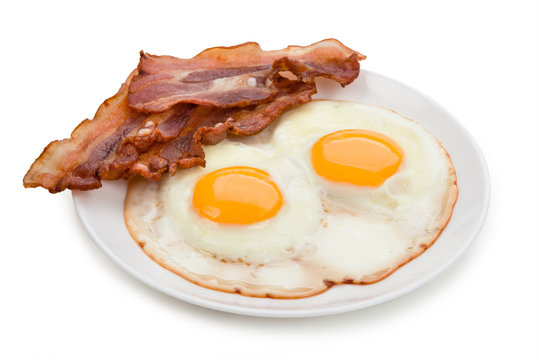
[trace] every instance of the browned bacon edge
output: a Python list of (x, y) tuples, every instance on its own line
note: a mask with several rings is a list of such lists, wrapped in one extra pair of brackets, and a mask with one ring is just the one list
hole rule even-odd
[(76, 170), (77, 166), (89, 168), (88, 162), (95, 164), (106, 157), (124, 137), (123, 134), (141, 121), (144, 116), (131, 110), (127, 105), (127, 87), (136, 71), (135, 69), (121, 87), (117, 94), (104, 101), (97, 111), (93, 120), (86, 119), (75, 128), (69, 139), (51, 142), (34, 162), (24, 177), (23, 183), (26, 188), (41, 186), (47, 189), (52, 193), (60, 192), (67, 188), (86, 190), (98, 188), (100, 184), (95, 175), (90, 177), (79, 174)]
[[(252, 101), (241, 102), (241, 106), (217, 107), (178, 102), (161, 112), (145, 114), (134, 109), (129, 105), (129, 90), (133, 81), (139, 74), (140, 69), (133, 71), (116, 94), (101, 105), (92, 120), (85, 120), (75, 128), (69, 139), (51, 142), (33, 164), (23, 179), (24, 187), (43, 187), (54, 193), (67, 189), (78, 190), (88, 190), (101, 187), (101, 180), (111, 180), (129, 177), (138, 174), (157, 181), (166, 172), (174, 173), (179, 169), (205, 164), (202, 144), (214, 144), (224, 139), (227, 134), (244, 135), (256, 134), (268, 126), (286, 109), (309, 101), (316, 90), (313, 77), (323, 72), (330, 78), (352, 81), (359, 73), (358, 54), (354, 52), (352, 56), (357, 65), (341, 65), (349, 60), (334, 60), (333, 66), (330, 62), (304, 63), (297, 59), (277, 58), (270, 69), (264, 69), (264, 84), (271, 84), (272, 96), (264, 102)], [(207, 50), (200, 63), (215, 62), (211, 55), (220, 48)], [(281, 76), (281, 71), (291, 71), (298, 79), (290, 80)], [(247, 51), (254, 43), (245, 44), (235, 47), (242, 52)], [(172, 69), (177, 65), (175, 60), (169, 64)], [(229, 94), (224, 94), (224, 103)], [(290, 47), (284, 50), (298, 48), (302, 47)]]
[(250, 42), (230, 47), (217, 47), (208, 49), (189, 59), (181, 59), (169, 56), (157, 56), (142, 52), (137, 73), (129, 87), (129, 105), (136, 110), (144, 112), (161, 112), (178, 103), (193, 103), (206, 106), (227, 107), (235, 107), (266, 102), (276, 95), (278, 88), (267, 78), (271, 71), (277, 69), (290, 70), (303, 82), (313, 82), (316, 76), (327, 77), (339, 82), (343, 87), (353, 81), (359, 73), (359, 60), (364, 60), (365, 56), (345, 46), (336, 39), (328, 39), (306, 46), (290, 46), (281, 50), (263, 51), (258, 43)]

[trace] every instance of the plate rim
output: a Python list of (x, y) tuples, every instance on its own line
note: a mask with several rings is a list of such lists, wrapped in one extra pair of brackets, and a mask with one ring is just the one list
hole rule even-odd
[[(288, 318), (298, 318), (333, 315), (362, 309), (387, 302), (407, 294), (431, 281), (453, 264), (478, 236), (485, 222), (490, 205), (491, 185), (487, 162), (484, 155), (476, 141), (471, 134), (456, 117), (451, 114), (446, 108), (426, 94), (408, 85), (389, 77), (373, 71), (362, 69), (361, 73), (366, 73), (394, 83), (417, 95), (441, 110), (465, 136), (475, 151), (481, 165), (481, 172), (484, 177), (483, 190), (483, 199), (482, 208), (478, 220), (464, 245), (450, 258), (446, 259), (445, 263), (424, 277), (408, 285), (389, 292), (389, 293), (355, 303), (334, 306), (326, 308), (284, 310), (278, 309), (258, 309), (246, 307), (240, 305), (226, 304), (197, 297), (193, 295), (173, 290), (147, 277), (132, 267), (117, 255), (102, 241), (82, 214), (77, 201), (77, 191), (72, 191), (72, 199), (77, 215), (91, 239), (96, 243), (101, 250), (123, 269), (140, 281), (153, 288), (174, 298), (199, 306), (214, 310), (243, 315), (259, 317)], [(290, 301), (281, 299), (273, 299), (279, 301)]]

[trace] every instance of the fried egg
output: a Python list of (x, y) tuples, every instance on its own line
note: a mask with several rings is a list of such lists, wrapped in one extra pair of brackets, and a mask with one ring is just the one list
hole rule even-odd
[[(314, 101), (287, 113), (281, 117), (273, 135), (274, 146), (300, 162), (299, 166), (314, 177), (317, 183), (325, 189), (329, 198), (340, 204), (371, 213), (385, 214), (393, 217), (398, 213), (406, 214), (415, 209), (423, 209), (441, 201), (440, 196), (444, 196), (451, 165), (446, 152), (434, 137), (418, 124), (392, 111), (380, 107), (341, 101)], [(435, 209), (425, 209), (430, 213), (436, 213)], [(295, 144), (289, 148), (285, 144)], [(325, 145), (325, 154), (321, 150)]]
[(224, 141), (220, 146), (207, 147), (207, 163), (205, 168), (200, 167), (188, 169), (165, 179), (160, 187), (160, 201), (163, 205), (163, 218), (156, 224), (160, 230), (173, 229), (177, 238), (181, 238), (195, 248), (216, 256), (225, 261), (258, 264), (273, 263), (304, 255), (312, 245), (308, 236), (316, 231), (323, 213), (318, 194), (313, 186), (309, 177), (301, 172), (289, 162), (279, 160), (273, 151), (250, 147), (237, 142)]
[(162, 266), (195, 283), (208, 288), (259, 297), (296, 298), (317, 294), (336, 284), (369, 284), (381, 280), (424, 251), (435, 241), (449, 220), (457, 197), (456, 175), (448, 155), (436, 139), (418, 124), (390, 110), (373, 106), (337, 101), (314, 101), (283, 114), (275, 126), (259, 135), (235, 141), (226, 140), (216, 145), (205, 147), (207, 167), (182, 170), (158, 183), (138, 179), (130, 182), (125, 204), (125, 220), (130, 233), (146, 253)]

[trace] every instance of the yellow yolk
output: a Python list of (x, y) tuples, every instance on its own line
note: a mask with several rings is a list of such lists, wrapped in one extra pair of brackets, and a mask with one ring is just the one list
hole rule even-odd
[(231, 224), (250, 224), (269, 219), (276, 215), (283, 203), (283, 198), (281, 192), (268, 173), (262, 170), (249, 167), (240, 166), (220, 169), (207, 174), (200, 178), (194, 187), (193, 196), (193, 205), (200, 215), (218, 223)]
[(342, 182), (362, 186), (378, 186), (382, 184), (397, 171), (402, 160), (403, 152), (399, 145), (383, 134), (367, 130), (342, 130), (327, 135), (319, 139), (313, 146), (311, 150), (311, 159), (312, 165), (317, 174), (331, 181)]

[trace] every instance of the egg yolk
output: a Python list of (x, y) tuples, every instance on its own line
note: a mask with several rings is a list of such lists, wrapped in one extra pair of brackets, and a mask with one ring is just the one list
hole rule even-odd
[(387, 179), (396, 173), (402, 161), (403, 151), (393, 140), (383, 134), (367, 130), (338, 130), (319, 139), (313, 146), (311, 150), (311, 159), (312, 165), (317, 174), (331, 181), (342, 182), (360, 186), (379, 186)]
[(193, 205), (200, 215), (217, 223), (230, 224), (250, 224), (266, 220), (276, 215), (283, 203), (283, 197), (278, 187), (267, 172), (255, 168), (238, 166), (220, 169), (207, 174), (200, 178), (195, 185), (193, 193)]

